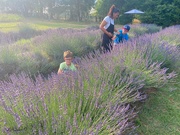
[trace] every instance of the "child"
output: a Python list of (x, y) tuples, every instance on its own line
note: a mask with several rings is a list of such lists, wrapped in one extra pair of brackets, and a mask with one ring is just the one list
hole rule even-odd
[(116, 34), (113, 38), (114, 42), (114, 46), (118, 45), (118, 44), (123, 42), (124, 40), (127, 41), (128, 39), (129, 38), (127, 33), (129, 32), (130, 28), (130, 26), (128, 25), (124, 25), (122, 30), (119, 30), (118, 34)]
[(64, 58), (65, 62), (61, 63), (58, 71), (58, 74), (65, 73), (69, 71), (76, 71), (77, 70), (75, 66), (72, 62), (73, 58), (73, 53), (72, 52), (68, 50), (69, 51), (65, 51), (64, 54)]

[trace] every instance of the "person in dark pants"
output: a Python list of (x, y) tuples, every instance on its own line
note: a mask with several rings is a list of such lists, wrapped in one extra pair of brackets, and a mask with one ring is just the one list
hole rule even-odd
[(116, 8), (115, 5), (114, 6), (113, 4), (109, 10), (108, 14), (103, 20), (100, 25), (100, 28), (103, 32), (102, 43), (103, 51), (106, 52), (110, 52), (112, 49), (112, 39), (114, 31), (117, 32), (117, 31), (114, 26), (114, 20), (119, 17), (119, 9)]

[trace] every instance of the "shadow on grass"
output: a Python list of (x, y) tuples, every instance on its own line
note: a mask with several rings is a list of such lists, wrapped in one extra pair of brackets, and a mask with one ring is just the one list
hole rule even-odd
[[(136, 120), (136, 125), (140, 127), (136, 129), (139, 135), (178, 135), (180, 132), (180, 128), (179, 130), (180, 124), (180, 104), (179, 100), (180, 98), (180, 94), (179, 87), (180, 89), (180, 84), (170, 84), (165, 86), (160, 89), (149, 89), (145, 92), (148, 94), (148, 98), (145, 103), (141, 103), (142, 107)], [(180, 77), (175, 80), (180, 83)]]

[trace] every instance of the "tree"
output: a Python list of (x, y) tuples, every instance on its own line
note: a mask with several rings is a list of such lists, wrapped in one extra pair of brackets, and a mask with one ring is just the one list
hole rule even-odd
[(149, 0), (145, 2), (143, 6), (140, 7), (143, 8), (145, 12), (145, 14), (144, 15), (139, 17), (140, 21), (141, 19), (143, 23), (152, 23), (165, 27), (172, 25), (179, 24), (180, 22), (180, 17), (179, 19), (180, 13), (180, 8), (179, 10), (180, 5), (180, 1), (178, 0), (159, 0), (155, 1), (151, 0)]
[[(128, 10), (129, 9), (131, 9), (129, 5), (130, 5), (132, 2), (134, 6), (135, 5), (134, 2), (136, 0), (129, 0), (131, 1), (127, 0), (129, 1), (125, 0), (97, 0), (96, 5), (95, 3), (95, 8), (97, 11), (98, 12), (97, 15), (100, 19), (101, 20), (106, 16), (108, 12), (110, 7), (113, 5), (115, 5), (117, 9), (118, 8), (120, 11), (120, 15), (119, 19), (115, 20), (118, 22), (116, 23), (125, 24), (131, 22), (132, 18), (132, 16), (124, 15), (124, 12)], [(136, 4), (138, 5), (137, 2)]]
[(61, 4), (68, 5), (69, 5), (70, 15), (70, 19), (72, 20), (81, 21), (84, 19), (82, 18), (87, 18), (89, 16), (89, 12), (91, 8), (92, 6), (93, 8), (94, 2), (96, 0), (63, 0)]
[(172, 25), (179, 24), (180, 22), (180, 1), (178, 0), (145, 0), (147, 1), (141, 0), (97, 0), (95, 6), (96, 11), (97, 9), (97, 16), (102, 19), (102, 18), (106, 16), (111, 5), (113, 4), (118, 8), (120, 9), (120, 15), (118, 23), (122, 24), (131, 23), (132, 19), (133, 19), (133, 15), (129, 15), (123, 13), (125, 12), (134, 9), (138, 9), (145, 12), (146, 13), (138, 16), (137, 15), (137, 19), (139, 19), (144, 23), (152, 23), (163, 26), (164, 27)]

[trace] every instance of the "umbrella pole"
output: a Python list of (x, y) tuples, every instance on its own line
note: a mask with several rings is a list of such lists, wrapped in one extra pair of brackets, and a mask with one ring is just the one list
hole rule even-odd
[(133, 14), (132, 17), (132, 25), (133, 23), (135, 18), (135, 14)]

